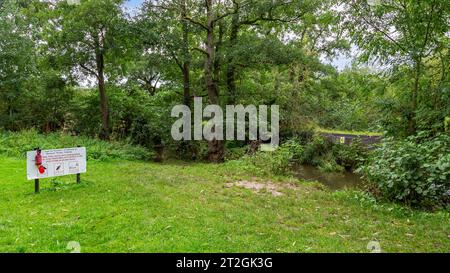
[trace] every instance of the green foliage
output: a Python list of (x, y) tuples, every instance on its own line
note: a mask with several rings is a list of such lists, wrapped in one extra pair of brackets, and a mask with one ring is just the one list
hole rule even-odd
[(312, 121), (320, 127), (354, 131), (378, 130), (380, 116), (380, 110), (377, 106), (376, 101), (384, 96), (386, 85), (386, 81), (383, 77), (368, 69), (348, 68), (338, 74), (331, 74), (324, 77), (319, 81), (315, 82), (306, 88), (306, 91), (302, 93), (300, 100), (301, 105), (300, 114), (306, 116)]
[(225, 159), (227, 161), (234, 160), (238, 160), (246, 155), (248, 148), (249, 147), (232, 147), (234, 148), (229, 148), (226, 150)]
[[(434, 134), (445, 131), (445, 116), (450, 113), (450, 88), (446, 87), (450, 79), (445, 80), (445, 71), (442, 75), (441, 68), (433, 68), (432, 63), (427, 64), (431, 66), (420, 82), (427, 85), (419, 96), (417, 109), (414, 111), (411, 107), (411, 101), (412, 97), (409, 90), (412, 83), (408, 67), (401, 67), (392, 72), (390, 77), (385, 78), (389, 81), (384, 95), (375, 100), (375, 106), (379, 109), (380, 113), (378, 120), (379, 125), (389, 135), (397, 137), (405, 137), (409, 135), (409, 121), (414, 115), (414, 120), (418, 131), (430, 131)], [(436, 78), (436, 74), (441, 74), (443, 78)]]
[(303, 154), (300, 159), (300, 163), (314, 166), (325, 172), (331, 172), (342, 171), (343, 167), (338, 165), (334, 157), (332, 152), (334, 144), (330, 141), (318, 135), (315, 135), (310, 142), (306, 143)]
[(45, 135), (36, 133), (38, 132), (31, 130), (29, 131), (23, 131), (19, 133), (5, 132), (0, 133), (0, 154), (7, 156), (17, 157), (22, 158), (26, 156), (26, 152), (34, 149), (38, 147), (42, 149), (52, 149), (81, 146), (86, 147), (87, 151), (87, 156), (89, 160), (99, 160), (101, 161), (114, 159), (133, 160), (150, 160), (154, 153), (140, 146), (134, 146), (125, 142), (108, 142), (81, 136), (71, 136), (60, 133), (53, 133)]
[(153, 143), (152, 138), (151, 127), (147, 120), (145, 118), (141, 117), (137, 117), (134, 121), (131, 129), (131, 133), (130, 137), (133, 142), (133, 143), (141, 145), (145, 147), (150, 147)]
[(326, 172), (337, 172), (345, 170), (353, 170), (360, 166), (366, 159), (369, 153), (366, 147), (364, 147), (358, 139), (353, 140), (349, 145), (335, 143), (319, 135), (315, 135), (310, 142), (305, 144), (304, 152), (300, 159), (300, 163), (315, 166)]
[(384, 109), (384, 114), (381, 119), (382, 124), (391, 134), (402, 137), (412, 135), (421, 130), (430, 130), (435, 134), (444, 130), (442, 122), (449, 111), (449, 99), (447, 87), (449, 85), (448, 70), (449, 65), (448, 12), (450, 1), (446, 0), (438, 1), (395, 1), (391, 4), (371, 4), (365, 0), (348, 0), (345, 5), (346, 15), (344, 21), (350, 32), (354, 43), (358, 45), (361, 52), (360, 60), (366, 63), (377, 62), (388, 66), (387, 73), (391, 85), (388, 97), (381, 100), (381, 109)]
[(291, 168), (293, 163), (301, 158), (303, 152), (303, 148), (297, 139), (290, 139), (279, 146), (275, 151), (267, 152), (260, 151), (253, 155), (246, 155), (238, 160), (230, 160), (227, 164), (237, 165), (243, 169), (254, 173), (270, 175), (287, 175), (291, 173)]
[[(0, 243), (8, 251), (61, 251), (69, 233), (94, 244), (85, 246), (91, 251), (144, 251), (153, 250), (203, 250), (309, 251), (310, 238), (320, 238), (312, 251), (365, 250), (366, 243), (355, 239), (382, 232), (384, 243), (394, 250), (427, 250), (447, 250), (448, 212), (437, 215), (408, 212), (408, 219), (397, 205), (388, 209), (367, 193), (342, 191), (332, 194), (308, 190), (299, 194), (286, 191), (283, 197), (257, 195), (245, 189), (227, 188), (223, 183), (257, 174), (267, 178), (289, 174), (293, 163), (310, 164), (326, 172), (353, 170), (364, 164), (361, 170), (377, 197), (423, 207), (450, 206), (450, 179), (449, 136), (440, 133), (449, 130), (450, 100), (448, 16), (449, 0), (369, 1), (365, 0), (217, 1), (146, 1), (135, 15), (127, 14), (123, 8), (124, 0), (81, 0), (80, 5), (69, 5), (67, 1), (33, 0), (0, 0), (0, 131), (0, 155), (17, 157), (21, 160), (6, 158), (7, 167), (1, 169), (4, 182), (0, 190)], [(207, 159), (208, 141), (173, 141), (170, 134), (172, 106), (182, 103), (189, 105), (195, 95), (221, 105), (232, 104), (279, 105), (283, 144), (276, 150), (249, 155), (243, 142), (225, 141), (227, 164), (209, 165), (189, 162), (159, 165), (124, 160), (150, 160), (155, 146), (165, 148), (165, 153), (185, 161)], [(64, 183), (66, 178), (53, 178), (51, 189), (31, 198), (22, 170), (24, 153), (37, 147), (44, 149), (78, 146), (86, 146), (93, 171), (86, 174), (87, 182), (79, 185)], [(370, 153), (356, 140), (350, 145), (336, 144), (313, 133), (316, 126), (338, 130), (387, 132), (398, 139), (387, 138), (366, 165)], [(361, 61), (370, 64), (367, 69), (354, 62), (351, 67), (338, 72), (324, 57), (332, 59), (343, 49), (349, 49), (349, 38), (357, 45)], [(62, 200), (71, 198), (69, 209), (42, 216)], [(246, 238), (230, 229), (241, 227), (242, 219), (250, 219)], [(204, 235), (212, 235), (213, 247), (195, 244)], [(92, 207), (105, 224), (92, 224)], [(111, 143), (90, 138), (102, 131)], [(174, 221), (159, 217), (161, 210), (168, 210)], [(398, 234), (416, 232), (407, 242)], [(226, 221), (216, 215), (227, 206)], [(226, 242), (222, 241), (224, 231), (234, 237)], [(427, 131), (419, 136), (405, 138), (419, 130)], [(88, 237), (84, 228), (87, 224), (94, 229)], [(283, 227), (293, 230), (300, 228), (305, 232), (286, 232)], [(212, 233), (204, 228), (206, 222), (212, 224)], [(254, 240), (263, 231), (266, 240)], [(150, 234), (151, 244), (141, 243)], [(352, 228), (356, 236), (345, 237)], [(344, 221), (349, 216), (356, 221)]]
[(36, 76), (36, 55), (33, 49), (33, 42), (27, 34), (27, 23), (16, 1), (7, 0), (0, 9), (0, 108), (0, 127), (15, 130), (22, 129), (24, 124), (21, 115), (24, 108), (29, 107), (30, 102), (25, 94), (33, 90), (32, 82), (37, 80)]
[(445, 125), (445, 132), (450, 133), (450, 117), (446, 116), (445, 119), (444, 123)]
[(395, 140), (391, 138), (386, 139), (376, 151), (366, 166), (362, 167), (360, 171), (371, 184), (374, 188), (379, 197), (408, 204), (414, 206), (428, 207), (445, 206), (450, 205), (450, 153), (450, 136), (446, 134), (440, 134), (434, 137), (429, 138), (426, 133), (420, 133), (416, 136), (411, 136), (403, 140)]
[(354, 170), (360, 166), (365, 162), (368, 157), (369, 153), (366, 148), (362, 146), (360, 139), (355, 139), (349, 145), (345, 145), (337, 144), (333, 145), (332, 152), (334, 157), (337, 164), (343, 167), (348, 170)]
[(304, 152), (301, 158), (301, 163), (305, 164), (309, 164), (315, 166), (320, 166), (322, 162), (327, 156), (332, 149), (333, 143), (330, 141), (320, 136), (315, 135), (311, 142), (307, 143), (304, 149)]
[[(357, 168), (366, 156), (364, 149), (355, 144), (350, 146), (338, 145), (311, 135), (311, 129), (317, 126), (331, 129), (387, 132), (398, 137), (405, 137), (413, 127), (436, 134), (446, 129), (446, 118), (450, 113), (448, 39), (443, 31), (447, 29), (446, 16), (442, 11), (449, 1), (406, 2), (403, 6), (367, 5), (367, 1), (353, 0), (343, 4), (343, 11), (334, 11), (335, 0), (296, 0), (285, 3), (274, 1), (257, 1), (248, 6), (242, 0), (211, 4), (212, 15), (217, 18), (210, 30), (212, 44), (207, 48), (205, 43), (206, 11), (203, 1), (165, 1), (158, 6), (146, 1), (139, 13), (131, 18), (122, 8), (123, 0), (83, 0), (80, 5), (68, 5), (66, 1), (22, 1), (6, 0), (0, 12), (0, 128), (17, 131), (31, 128), (43, 133), (60, 131), (77, 135), (95, 136), (107, 126), (113, 140), (125, 140), (149, 148), (161, 144), (176, 158), (203, 160), (207, 149), (206, 142), (174, 142), (170, 135), (171, 123), (170, 110), (175, 104), (188, 103), (195, 96), (210, 97), (209, 87), (215, 85), (218, 104), (280, 105), (280, 126), (285, 138), (297, 137), (304, 151), (294, 160), (330, 171)], [(348, 46), (344, 33), (349, 30), (367, 60), (377, 56), (387, 65), (393, 64), (389, 71), (356, 66), (338, 71), (324, 61), (323, 56), (331, 57)], [(290, 156), (281, 149), (273, 155), (275, 171), (280, 173)], [(225, 143), (227, 160), (243, 157), (247, 149)], [(211, 69), (205, 73), (205, 49), (214, 51)], [(389, 35), (393, 25), (401, 35), (393, 35), (389, 40), (382, 32)], [(212, 76), (213, 85), (205, 85), (206, 76)], [(417, 106), (410, 102), (417, 98)]]
[(272, 152), (258, 152), (254, 155), (246, 154), (248, 147), (231, 148), (227, 154), (228, 160), (234, 163), (238, 162), (241, 166), (245, 170), (257, 173), (281, 175), (286, 174), (290, 174), (294, 163), (306, 164), (314, 166), (325, 172), (339, 172), (345, 170), (354, 170), (363, 164), (369, 155), (369, 151), (357, 140), (353, 141), (350, 145), (345, 145), (334, 143), (326, 139), (319, 135), (312, 136), (304, 132), (295, 137), (293, 137), (282, 143), (279, 148)]
[(200, 141), (183, 141), (169, 142), (168, 153), (174, 158), (190, 161), (194, 160), (201, 161), (207, 160), (208, 154), (208, 142), (204, 140)]

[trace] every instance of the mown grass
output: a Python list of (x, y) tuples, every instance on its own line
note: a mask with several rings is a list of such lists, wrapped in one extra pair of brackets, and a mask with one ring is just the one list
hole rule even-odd
[(447, 211), (431, 213), (415, 211), (389, 204), (379, 204), (361, 193), (348, 191), (331, 192), (313, 183), (300, 182), (291, 178), (269, 178), (280, 185), (291, 183), (297, 185), (296, 189), (281, 188), (282, 196), (274, 196), (268, 192), (259, 192), (237, 187), (227, 187), (226, 183), (241, 180), (268, 181), (269, 177), (251, 177), (247, 171), (234, 164), (210, 165), (212, 164), (171, 162), (161, 164), (122, 160), (88, 161), (88, 172), (82, 175), (82, 184), (76, 184), (73, 176), (42, 180), (40, 194), (33, 194), (33, 182), (25, 179), (25, 160), (0, 156), (0, 252), (69, 252), (66, 247), (69, 241), (80, 242), (82, 252), (367, 252), (367, 244), (371, 241), (379, 241), (383, 252), (450, 252), (450, 217)]
[(360, 136), (364, 135), (365, 136), (380, 136), (384, 135), (382, 133), (366, 131), (356, 131), (340, 130), (332, 129), (316, 128), (315, 131), (320, 133), (339, 134), (344, 134)]

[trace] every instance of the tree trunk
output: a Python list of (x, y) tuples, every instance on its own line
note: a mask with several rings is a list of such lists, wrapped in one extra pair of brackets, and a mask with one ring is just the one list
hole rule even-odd
[(189, 73), (190, 75), (190, 69), (189, 64), (185, 62), (183, 65), (183, 81), (184, 85), (183, 92), (183, 104), (189, 107), (190, 109), (191, 104), (190, 85), (190, 78)]
[(419, 83), (421, 70), (421, 60), (416, 60), (415, 70), (414, 83), (412, 92), (411, 111), (408, 116), (408, 134), (413, 136), (416, 132), (416, 126), (415, 117), (417, 109), (417, 100), (419, 87)]
[[(207, 16), (207, 28), (206, 47), (206, 51), (205, 70), (204, 72), (209, 101), (212, 104), (219, 104), (219, 96), (217, 86), (213, 76), (215, 56), (214, 29), (213, 0), (206, 0)], [(214, 140), (208, 142), (208, 157), (209, 161), (217, 163), (223, 161), (224, 155), (224, 145), (223, 140), (214, 139)]]
[(222, 49), (224, 31), (224, 27), (222, 22), (221, 21), (218, 25), (218, 31), (219, 29), (217, 42), (215, 42), (215, 51), (213, 69), (213, 80), (215, 83), (216, 89), (218, 89), (220, 77), (220, 74), (222, 62), (220, 54), (221, 47)]
[(99, 137), (104, 140), (109, 140), (110, 136), (109, 112), (108, 104), (105, 85), (104, 76), (104, 55), (100, 52), (96, 54), (97, 67), (98, 77), (98, 84), (100, 99), (100, 106), (102, 121), (102, 128)]
[(232, 22), (229, 41), (229, 49), (227, 61), (228, 64), (226, 76), (226, 80), (228, 95), (228, 104), (233, 105), (236, 103), (236, 85), (235, 80), (236, 68), (234, 62), (233, 53), (237, 40), (238, 33), (239, 29), (239, 17), (238, 6), (235, 2), (235, 13), (232, 18)]
[(219, 163), (224, 161), (224, 141), (222, 140), (217, 140), (215, 139), (208, 142), (208, 160), (211, 162), (215, 163)]
[[(183, 40), (183, 64), (182, 68), (183, 78), (183, 103), (190, 108), (191, 104), (190, 83), (190, 63), (189, 40), (189, 29), (187, 20), (182, 20)], [(187, 11), (186, 4), (185, 0), (182, 0), (181, 5), (181, 14), (184, 19), (187, 15)]]
[(214, 24), (213, 17), (212, 4), (213, 0), (206, 0), (207, 6), (207, 25), (206, 48), (206, 56), (204, 72), (209, 101), (212, 104), (218, 104), (218, 94), (216, 85), (213, 78), (213, 72), (215, 55), (214, 36)]

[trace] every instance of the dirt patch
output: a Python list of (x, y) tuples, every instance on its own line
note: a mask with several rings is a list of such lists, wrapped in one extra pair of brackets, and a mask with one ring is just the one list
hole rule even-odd
[(255, 192), (260, 192), (261, 190), (265, 190), (270, 193), (274, 196), (280, 196), (285, 195), (279, 190), (285, 189), (289, 189), (293, 190), (297, 189), (296, 185), (289, 183), (283, 184), (279, 183), (275, 183), (271, 181), (262, 182), (254, 181), (241, 180), (239, 181), (226, 183), (225, 186), (229, 188), (234, 186), (249, 189)]

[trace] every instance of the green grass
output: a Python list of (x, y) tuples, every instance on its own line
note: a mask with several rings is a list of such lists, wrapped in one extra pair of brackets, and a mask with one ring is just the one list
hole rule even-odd
[(82, 252), (367, 252), (366, 247), (369, 241), (375, 240), (380, 242), (382, 250), (386, 252), (450, 252), (450, 218), (448, 212), (431, 213), (415, 211), (389, 204), (378, 204), (361, 193), (348, 191), (330, 192), (314, 183), (300, 182), (291, 178), (271, 178), (277, 185), (296, 184), (296, 189), (280, 189), (284, 196), (274, 196), (268, 192), (259, 192), (237, 187), (226, 187), (226, 183), (244, 179), (248, 180), (269, 181), (268, 177), (251, 177), (247, 172), (232, 164), (212, 165), (208, 164), (171, 162), (162, 164), (133, 161), (88, 161), (88, 172), (82, 175), (82, 184), (76, 184), (74, 175), (41, 181), (41, 194), (33, 194), (33, 181), (26, 181), (25, 160), (0, 156), (0, 252), (68, 252), (66, 246), (69, 241), (80, 242)]
[(17, 132), (0, 132), (0, 154), (13, 157), (25, 158), (27, 152), (39, 147), (44, 150), (82, 146), (87, 148), (87, 155), (89, 159), (98, 160), (122, 159), (131, 160), (147, 160), (153, 157), (153, 152), (140, 146), (132, 145), (128, 143), (115, 141), (107, 142), (83, 136), (72, 136), (62, 133), (39, 134), (32, 130)]
[(365, 131), (351, 131), (343, 130), (329, 129), (317, 128), (316, 131), (320, 133), (340, 134), (358, 135), (358, 136), (362, 135), (369, 136), (380, 136), (384, 135), (382, 133)]

